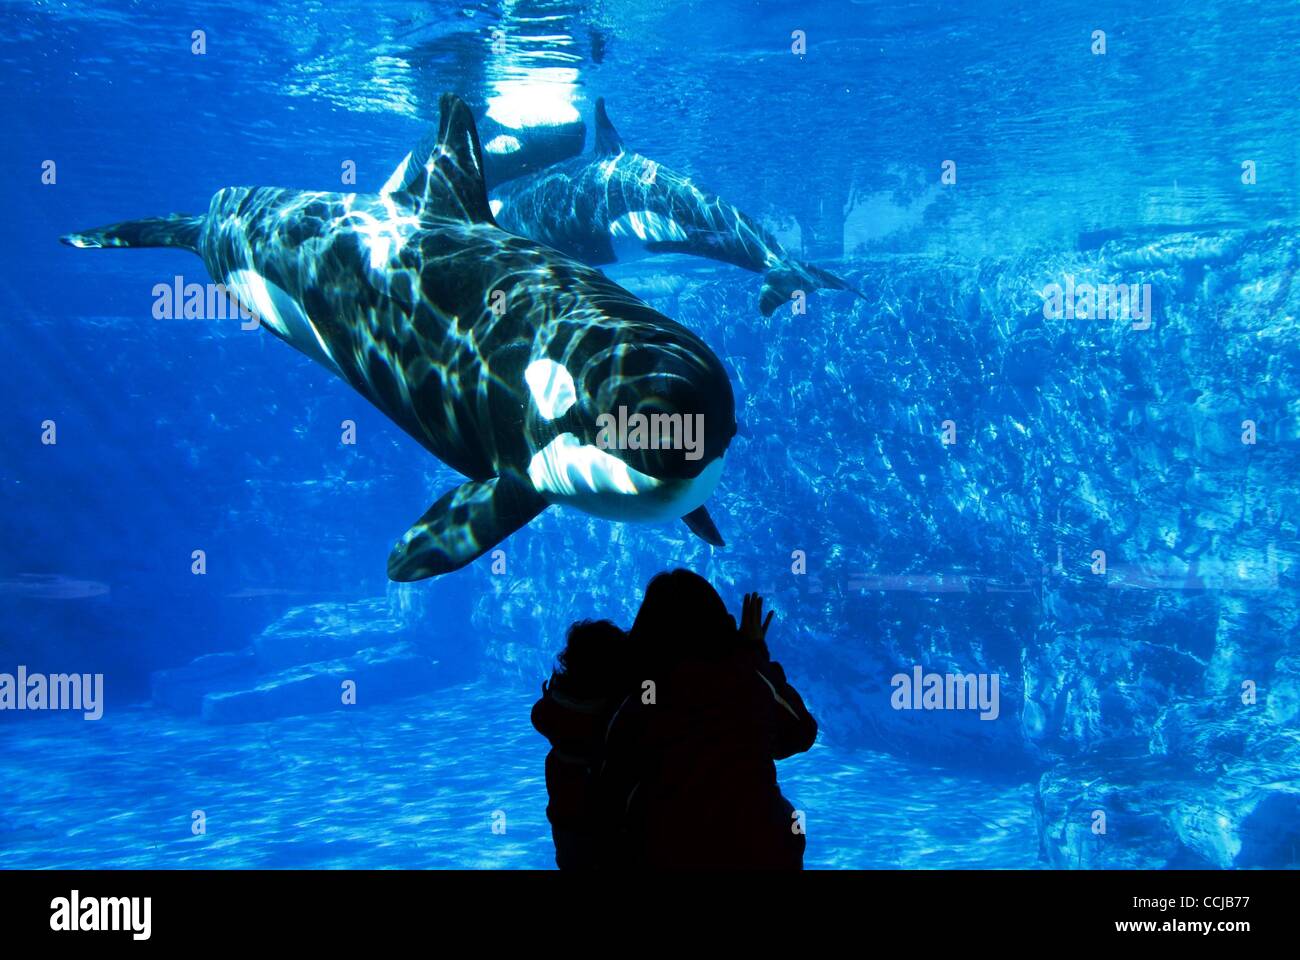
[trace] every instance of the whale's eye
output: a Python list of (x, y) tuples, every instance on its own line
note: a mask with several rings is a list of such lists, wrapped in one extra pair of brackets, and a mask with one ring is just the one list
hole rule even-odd
[(530, 390), (534, 404), (542, 417), (549, 421), (560, 417), (576, 403), (577, 396), (574, 380), (565, 366), (546, 357), (531, 362), (524, 371), (524, 378)]

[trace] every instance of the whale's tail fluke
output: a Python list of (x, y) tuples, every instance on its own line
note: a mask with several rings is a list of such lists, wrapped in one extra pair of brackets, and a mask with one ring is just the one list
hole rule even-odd
[(764, 276), (764, 282), (760, 296), (760, 310), (764, 317), (770, 316), (780, 306), (791, 302), (797, 291), (802, 291), (806, 294), (819, 289), (847, 290), (862, 298), (862, 293), (845, 281), (827, 271), (812, 265), (793, 260), (785, 260), (768, 270)]
[(79, 248), (142, 248), (175, 247), (198, 253), (204, 217), (200, 215), (176, 214), (169, 216), (126, 221), (59, 237), (62, 243)]

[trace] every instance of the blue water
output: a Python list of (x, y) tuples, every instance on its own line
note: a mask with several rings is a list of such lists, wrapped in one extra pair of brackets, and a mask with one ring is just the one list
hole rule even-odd
[[(104, 674), (104, 717), (0, 710), (0, 867), (546, 867), (552, 863), (541, 766), (546, 749), (527, 713), (570, 621), (600, 614), (627, 624), (651, 574), (681, 564), (711, 577), (731, 605), (758, 588), (778, 612), (769, 643), (822, 726), (815, 748), (779, 765), (784, 791), (809, 819), (809, 867), (1288, 867), (1300, 864), (1300, 327), (1296, 69), (1300, 10), (1287, 4), (738, 2), (445, 3), (10, 3), (0, 9), (6, 227), (0, 231), (0, 671)], [(504, 573), (485, 560), (434, 582), (389, 584), (384, 563), (393, 541), (457, 478), (321, 366), (238, 323), (153, 319), (154, 285), (207, 278), (191, 254), (170, 250), (84, 252), (57, 245), (59, 234), (122, 219), (204, 208), (216, 188), (246, 184), (334, 190), (352, 160), (359, 190), (375, 190), (434, 120), (444, 90), (497, 109), (589, 117), (600, 95), (628, 145), (710, 188), (765, 224), (792, 253), (847, 278), (864, 296), (816, 292), (803, 316), (757, 313), (758, 276), (707, 260), (664, 256), (607, 270), (612, 278), (703, 337), (730, 371), (743, 425), (709, 509), (729, 543), (715, 551), (679, 526), (622, 525), (552, 509), (506, 542)], [(891, 679), (914, 670), (999, 677), (999, 714), (893, 709)], [(1151, 285), (1151, 325), (1044, 315), (1042, 290), (1064, 283)], [(356, 705), (338, 703), (338, 675), (361, 676)], [(342, 421), (355, 422), (357, 443), (340, 443)]]

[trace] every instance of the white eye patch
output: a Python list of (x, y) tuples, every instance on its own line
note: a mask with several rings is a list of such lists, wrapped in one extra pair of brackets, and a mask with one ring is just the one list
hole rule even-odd
[(503, 155), (519, 151), (522, 147), (521, 142), (513, 136), (503, 134), (495, 137), (483, 145), (484, 152), (499, 155)]
[(525, 370), (524, 377), (529, 388), (535, 405), (543, 418), (553, 420), (561, 416), (576, 403), (576, 387), (572, 377), (564, 365), (547, 358), (532, 361)]

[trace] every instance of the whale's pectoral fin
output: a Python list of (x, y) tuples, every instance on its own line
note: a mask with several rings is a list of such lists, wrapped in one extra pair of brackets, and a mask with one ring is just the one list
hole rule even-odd
[(791, 302), (797, 292), (808, 293), (818, 289), (833, 289), (850, 291), (860, 298), (865, 299), (861, 292), (830, 272), (806, 263), (790, 260), (772, 267), (764, 276), (764, 282), (760, 296), (760, 310), (765, 317), (770, 315), (783, 304)]
[(59, 240), (66, 245), (84, 249), (166, 247), (175, 247), (198, 253), (204, 217), (200, 215), (175, 214), (170, 216), (126, 221), (62, 236)]
[(417, 207), (420, 217), (437, 217), (488, 223), (493, 222), (486, 189), (482, 151), (476, 127), (470, 109), (460, 98), (448, 93), (441, 96), (439, 128), (419, 142), (396, 169), (381, 189), (381, 194), (402, 196)]
[(511, 477), (494, 477), (484, 481), (467, 481), (440, 498), (404, 535), (391, 552), (388, 561), (388, 577), (394, 581), (409, 582), (449, 573), (466, 565), (528, 523), (546, 508), (547, 502), (528, 485)]
[(682, 518), (690, 530), (699, 537), (711, 545), (719, 547), (726, 546), (724, 541), (707, 511), (706, 507), (701, 506)]

